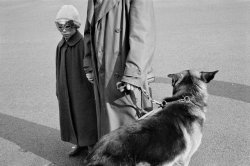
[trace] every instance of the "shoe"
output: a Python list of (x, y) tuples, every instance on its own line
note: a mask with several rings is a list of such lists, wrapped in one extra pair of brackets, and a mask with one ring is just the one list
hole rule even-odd
[(81, 152), (83, 148), (77, 145), (76, 145), (72, 147), (70, 153), (69, 151), (69, 156), (72, 157), (77, 155), (81, 153), (79, 152)]

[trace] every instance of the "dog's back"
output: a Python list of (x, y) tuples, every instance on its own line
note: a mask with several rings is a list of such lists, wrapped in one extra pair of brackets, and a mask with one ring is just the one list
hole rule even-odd
[[(201, 85), (193, 87), (191, 84), (196, 84), (200, 81), (207, 83), (211, 80), (216, 72), (211, 76), (210, 80), (196, 80), (197, 82), (193, 82), (194, 80), (195, 74), (188, 72), (183, 73), (182, 78), (173, 78), (173, 75), (169, 75), (173, 81), (174, 92), (173, 97), (165, 98), (167, 102), (171, 101), (171, 103), (167, 104), (165, 108), (152, 115), (128, 125), (123, 126), (106, 135), (97, 143), (92, 152), (87, 158), (88, 166), (100, 165), (101, 166), (133, 166), (142, 162), (147, 163), (150, 165), (172, 165), (175, 163), (184, 164), (182, 163), (188, 164), (192, 155), (196, 151), (200, 144), (202, 135), (201, 130), (205, 117), (203, 110), (206, 106), (204, 100), (206, 89)], [(188, 101), (183, 98), (182, 94), (189, 95), (191, 89), (193, 96), (189, 96)], [(192, 77), (191, 79), (190, 88), (188, 81), (186, 77)], [(203, 76), (201, 75), (199, 79)]]
[(89, 157), (89, 165), (101, 165), (105, 166), (120, 165), (133, 165), (139, 161), (144, 161), (154, 165), (158, 165), (164, 161), (170, 161), (183, 152), (187, 146), (185, 140), (185, 133), (183, 133), (183, 130), (191, 134), (192, 127), (192, 123), (199, 118), (197, 117), (185, 112), (185, 110), (189, 110), (189, 106), (184, 105), (179, 103), (180, 104), (171, 104), (156, 114), (149, 118), (138, 121), (137, 122), (127, 126), (124, 126), (112, 132), (101, 139), (95, 147), (93, 153)]

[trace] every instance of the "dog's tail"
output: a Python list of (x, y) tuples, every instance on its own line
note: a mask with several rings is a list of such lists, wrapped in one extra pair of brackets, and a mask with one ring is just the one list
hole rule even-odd
[(85, 162), (86, 160), (86, 166), (134, 166), (134, 164), (132, 164), (132, 160), (125, 160), (119, 156), (114, 156), (105, 152), (103, 148), (102, 150), (103, 147), (98, 147), (100, 148), (95, 149), (87, 156)]
[(101, 158), (97, 157), (92, 156), (94, 157), (92, 158), (89, 160), (88, 160), (86, 164), (88, 164), (85, 166), (116, 166), (117, 164), (113, 162), (106, 156), (102, 156)]
[(111, 165), (106, 164), (110, 162), (107, 162), (110, 160), (109, 157), (104, 154), (105, 152), (106, 147), (103, 143), (102, 145), (103, 142), (99, 142), (93, 149), (91, 153), (86, 157), (85, 161), (87, 165), (88, 166), (113, 166)]
[(95, 154), (91, 156), (88, 156), (86, 166), (116, 166), (120, 165), (123, 166), (127, 166), (127, 163), (122, 163), (122, 161), (118, 160), (116, 160), (111, 156), (96, 154)]
[[(86, 166), (134, 166), (136, 165), (131, 163), (133, 162), (131, 162), (117, 161), (111, 158), (105, 157), (103, 157), (97, 161), (96, 160), (92, 160), (89, 162), (88, 162)], [(144, 165), (147, 166), (149, 165)]]
[(130, 162), (130, 158), (129, 160), (127, 155), (126, 157), (126, 153), (124, 153), (124, 148), (122, 144), (118, 141), (113, 136), (118, 134), (114, 131), (109, 134), (101, 138), (94, 147), (92, 151), (86, 158), (86, 160), (87, 166), (131, 166)]

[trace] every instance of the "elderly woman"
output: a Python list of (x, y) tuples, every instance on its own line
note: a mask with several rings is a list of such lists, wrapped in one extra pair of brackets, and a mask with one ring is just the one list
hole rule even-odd
[(63, 37), (59, 43), (57, 47), (56, 54), (56, 94), (58, 99), (59, 107), (61, 139), (64, 141), (74, 144), (69, 154), (70, 156), (74, 156), (78, 154), (83, 150), (87, 150), (89, 146), (95, 144), (97, 140), (97, 135), (96, 116), (94, 96), (93, 87), (91, 83), (86, 79), (85, 73), (83, 69), (83, 65), (84, 47), (83, 37), (78, 30), (81, 24), (80, 23), (79, 14), (75, 7), (71, 5), (65, 5), (58, 11), (55, 22), (57, 27), (59, 31)]
[[(85, 48), (84, 67), (87, 74), (87, 78), (94, 83), (97, 117), (98, 136), (100, 137), (124, 124), (130, 123), (137, 119), (136, 110), (140, 109), (151, 110), (152, 106), (150, 102), (146, 101), (139, 89), (141, 88), (145, 90), (149, 93), (149, 82), (153, 79), (151, 64), (155, 49), (155, 22), (153, 4), (152, 0), (89, 0), (84, 36)], [(122, 85), (125, 89), (118, 90), (116, 85)]]

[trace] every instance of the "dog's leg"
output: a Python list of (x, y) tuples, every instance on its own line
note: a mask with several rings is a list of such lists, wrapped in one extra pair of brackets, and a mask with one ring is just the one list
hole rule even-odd
[(197, 150), (201, 143), (202, 137), (202, 135), (200, 127), (198, 123), (197, 123), (195, 124), (194, 124), (192, 128), (193, 128), (193, 131), (191, 135), (191, 143), (192, 147), (188, 155), (184, 160), (184, 166), (188, 166), (192, 156), (193, 156), (193, 155)]
[(188, 159), (189, 161), (189, 157), (192, 151), (192, 146), (193, 148), (192, 142), (193, 144), (190, 134), (191, 134), (193, 133), (188, 133), (185, 127), (181, 126), (183, 127), (181, 127), (184, 135), (185, 143), (186, 147), (183, 153), (180, 154), (179, 159), (175, 162), (173, 166), (188, 166), (189, 162)]

